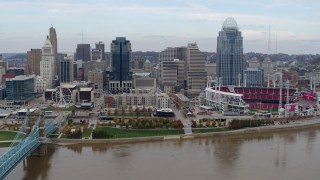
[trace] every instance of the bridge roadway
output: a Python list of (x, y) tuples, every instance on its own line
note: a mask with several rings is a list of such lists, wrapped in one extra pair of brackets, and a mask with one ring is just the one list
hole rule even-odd
[[(39, 125), (39, 119), (33, 126), (31, 131), (28, 136), (24, 139), (18, 144), (10, 148), (1, 156), (0, 157), (0, 180), (3, 180), (20, 162), (29, 155), (38, 147), (43, 143), (47, 143), (46, 142), (42, 142), (41, 143), (39, 134), (40, 130)], [(47, 137), (51, 134), (57, 129), (54, 123), (50, 122), (45, 124), (44, 134), (46, 138)]]

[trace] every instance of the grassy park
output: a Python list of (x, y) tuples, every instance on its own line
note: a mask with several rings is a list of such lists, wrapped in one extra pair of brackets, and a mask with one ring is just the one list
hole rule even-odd
[(0, 131), (0, 141), (8, 141), (13, 140), (16, 135), (17, 132), (11, 131)]

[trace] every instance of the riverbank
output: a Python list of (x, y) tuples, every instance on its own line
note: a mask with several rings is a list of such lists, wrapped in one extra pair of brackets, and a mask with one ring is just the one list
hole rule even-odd
[(316, 117), (308, 120), (297, 121), (284, 125), (277, 124), (272, 126), (266, 126), (251, 128), (218, 132), (200, 133), (188, 135), (161, 136), (145, 137), (130, 138), (112, 139), (58, 139), (52, 139), (53, 144), (61, 145), (84, 144), (123, 144), (128, 143), (149, 142), (169, 140), (181, 140), (198, 138), (207, 137), (221, 137), (225, 136), (244, 135), (252, 134), (267, 133), (283, 132), (288, 131), (320, 127), (320, 117)]

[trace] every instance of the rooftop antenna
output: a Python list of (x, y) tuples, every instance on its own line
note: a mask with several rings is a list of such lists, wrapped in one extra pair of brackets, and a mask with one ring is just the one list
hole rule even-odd
[(268, 44), (268, 53), (269, 55), (271, 50), (270, 45), (270, 40), (271, 36), (270, 31), (270, 21), (269, 24), (269, 31)]
[(276, 33), (276, 55), (277, 53), (277, 31)]
[(83, 27), (82, 29), (82, 45), (83, 43)]

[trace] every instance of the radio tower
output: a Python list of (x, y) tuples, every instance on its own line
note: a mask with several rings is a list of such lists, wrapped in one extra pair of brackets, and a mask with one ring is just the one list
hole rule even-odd
[(277, 31), (276, 33), (276, 54), (278, 54), (278, 48), (277, 45), (278, 47), (277, 42)]
[(270, 21), (269, 23), (269, 31), (268, 44), (268, 49), (267, 53), (270, 54), (271, 52), (271, 43), (270, 45), (271, 41), (270, 43), (271, 36), (270, 31)]

